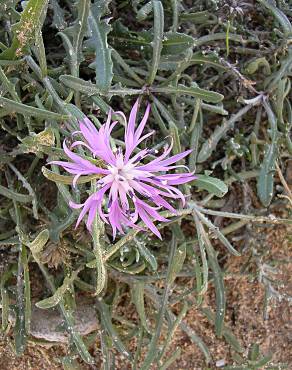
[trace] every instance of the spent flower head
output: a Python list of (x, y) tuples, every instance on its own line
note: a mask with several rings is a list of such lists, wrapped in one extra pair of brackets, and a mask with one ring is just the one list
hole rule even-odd
[[(112, 113), (109, 112), (106, 123), (98, 130), (92, 122), (87, 118), (79, 122), (80, 128), (79, 134), (83, 137), (82, 141), (78, 140), (74, 141), (69, 150), (64, 140), (63, 147), (66, 155), (70, 158), (71, 162), (59, 161), (54, 161), (50, 163), (61, 166), (69, 173), (74, 174), (73, 184), (74, 188), (79, 177), (83, 175), (92, 175), (97, 174), (101, 178), (97, 180), (97, 191), (90, 195), (83, 204), (69, 203), (72, 208), (82, 208), (76, 226), (76, 228), (88, 212), (86, 225), (90, 231), (96, 212), (104, 222), (111, 225), (114, 239), (117, 232), (124, 233), (124, 227), (137, 228), (136, 222), (141, 219), (147, 227), (161, 239), (161, 236), (153, 221), (167, 222), (167, 219), (158, 214), (159, 209), (164, 208), (176, 215), (176, 210), (170, 203), (170, 199), (180, 199), (185, 205), (185, 196), (176, 186), (192, 181), (196, 178), (185, 166), (174, 164), (190, 154), (190, 150), (168, 157), (172, 149), (172, 143), (164, 148), (163, 153), (155, 157), (155, 151), (146, 148), (134, 153), (139, 144), (153, 134), (153, 131), (142, 136), (143, 131), (149, 115), (150, 105), (147, 106), (145, 113), (139, 125), (135, 129), (135, 125), (139, 104), (137, 99), (130, 113), (128, 121), (122, 112), (115, 112), (115, 114), (121, 115), (125, 121), (125, 133), (124, 137), (125, 149), (120, 148), (113, 150), (110, 141), (112, 131), (118, 122), (112, 122)], [(72, 149), (79, 145), (87, 148), (93, 157), (102, 161), (105, 165), (101, 167), (73, 152)], [(184, 173), (167, 173), (178, 168), (184, 168), (188, 171)]]

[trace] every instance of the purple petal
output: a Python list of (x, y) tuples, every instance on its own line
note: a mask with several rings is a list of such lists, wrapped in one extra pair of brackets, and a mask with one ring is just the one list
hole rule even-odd
[(93, 174), (94, 173), (102, 173), (104, 174), (109, 172), (105, 170), (97, 167), (87, 160), (82, 158), (68, 149), (64, 140), (63, 147), (64, 151), (69, 158), (74, 162), (84, 169), (91, 170)]
[(78, 204), (71, 201), (69, 201), (69, 206), (74, 209), (79, 209), (83, 207), (84, 206), (84, 202), (83, 204)]
[(156, 205), (157, 203), (158, 205), (163, 207), (169, 210), (174, 214), (177, 214), (177, 212), (165, 199), (158, 195), (154, 195), (156, 196), (152, 196), (152, 199)]
[(79, 225), (81, 221), (84, 217), (87, 212), (92, 205), (94, 201), (93, 198), (94, 195), (91, 195), (86, 201), (84, 204), (83, 208), (77, 220), (75, 228), (76, 229)]
[(179, 161), (188, 155), (194, 150), (192, 149), (190, 149), (186, 151), (175, 155), (170, 157), (170, 158), (164, 160), (160, 162), (160, 165), (167, 166), (171, 164), (175, 163)]
[(135, 133), (135, 140), (138, 141), (144, 129), (145, 125), (147, 122), (149, 115), (151, 107), (149, 103), (148, 104), (145, 111), (144, 115)]
[(137, 204), (137, 208), (136, 209), (138, 214), (148, 228), (160, 239), (162, 239), (161, 235), (159, 231), (151, 220), (147, 213), (146, 212), (142, 207)]
[(183, 173), (179, 174), (170, 174), (166, 175), (156, 176), (156, 178), (163, 182), (164, 182), (169, 185), (180, 185), (194, 180), (197, 179), (197, 176), (194, 176), (193, 173)]
[(139, 99), (137, 99), (134, 105), (131, 110), (127, 126), (125, 133), (125, 139), (126, 149), (128, 145), (129, 146), (131, 147), (133, 144), (134, 137), (134, 133), (136, 118), (138, 109)]

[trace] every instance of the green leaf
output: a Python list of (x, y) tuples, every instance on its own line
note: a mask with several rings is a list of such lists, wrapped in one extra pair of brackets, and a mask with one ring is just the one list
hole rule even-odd
[(17, 102), (14, 101), (3, 97), (0, 97), (0, 107), (5, 109), (6, 110), (10, 113), (19, 113), (28, 116), (34, 116), (38, 118), (44, 119), (61, 120), (65, 120), (69, 118), (69, 116), (60, 114), (37, 108)]
[(110, 35), (111, 39), (111, 42), (116, 49), (119, 49), (124, 46), (131, 49), (135, 49), (139, 48), (143, 51), (151, 51), (151, 42), (153, 38), (153, 31), (147, 31), (135, 32), (131, 31), (118, 20), (113, 23), (113, 29)]
[(35, 46), (34, 51), (37, 57), (39, 64), (41, 72), (41, 77), (44, 78), (47, 76), (47, 64), (46, 55), (43, 37), (42, 36), (41, 30), (38, 30), (35, 35)]
[(15, 7), (17, 2), (19, 1), (17, 0), (1, 0), (0, 5), (0, 11), (2, 15), (3, 13), (8, 11), (10, 9)]
[(216, 196), (221, 198), (222, 197), (228, 192), (228, 187), (222, 180), (206, 175), (197, 175), (198, 178), (195, 180), (194, 185), (200, 189), (206, 190), (207, 191), (212, 194), (216, 195)]
[[(43, 166), (42, 168), (42, 172), (45, 177), (50, 180), (56, 183), (60, 183), (68, 185), (72, 185), (73, 183), (74, 176), (62, 175), (61, 175), (50, 170)], [(77, 184), (81, 184), (89, 182), (94, 179), (100, 178), (100, 176), (98, 175), (87, 175), (89, 176), (84, 176), (80, 177), (77, 181)]]
[(274, 178), (275, 165), (278, 154), (278, 146), (279, 134), (277, 130), (277, 120), (275, 115), (271, 109), (270, 105), (264, 100), (264, 106), (267, 112), (268, 117), (270, 125), (271, 143), (266, 145), (266, 150), (263, 161), (261, 165), (258, 179), (257, 184), (257, 191), (260, 199), (262, 203), (265, 207), (269, 206), (273, 196)]
[(72, 355), (72, 357), (68, 356), (62, 358), (62, 362), (63, 370), (81, 370), (80, 364), (78, 363), (77, 359), (74, 359)]
[(89, 15), (88, 22), (91, 35), (89, 39), (86, 41), (86, 45), (95, 50), (95, 58), (96, 84), (97, 88), (102, 91), (107, 92), (110, 88), (113, 76), (113, 65), (111, 57), (111, 50), (108, 44), (107, 39), (108, 33), (110, 32), (111, 28), (108, 23), (108, 20), (101, 20), (101, 16), (106, 12), (108, 1), (102, 0), (97, 0), (92, 6)]
[[(229, 328), (225, 326), (223, 326), (222, 330), (222, 334), (227, 342), (233, 347), (233, 349), (240, 353), (242, 353), (245, 351), (244, 350), (240, 344), (237, 339)], [(206, 316), (209, 322), (213, 323), (214, 321), (215, 323), (215, 316), (213, 312), (207, 307), (203, 307), (205, 308), (202, 308), (202, 311)]]
[(205, 224), (218, 238), (224, 245), (228, 250), (231, 253), (236, 256), (240, 256), (240, 253), (233, 247), (229, 241), (219, 229), (206, 217), (200, 212), (197, 212), (197, 216), (200, 218), (201, 222)]
[(269, 354), (254, 364), (253, 365), (254, 368), (257, 369), (261, 369), (271, 361), (273, 357), (273, 356), (271, 353)]
[(226, 301), (223, 275), (220, 266), (217, 259), (216, 253), (202, 224), (199, 218), (199, 212), (194, 212), (194, 218), (198, 235), (201, 235), (203, 242), (207, 252), (209, 265), (213, 273), (213, 278), (215, 289), (216, 308), (215, 323), (216, 333), (220, 338), (222, 334), (225, 312)]
[(152, 9), (152, 2), (151, 0), (141, 7), (137, 13), (137, 20), (140, 22), (146, 19), (147, 17), (150, 13)]
[(10, 189), (0, 185), (0, 195), (1, 195), (9, 199), (22, 203), (27, 203), (32, 201), (32, 197), (30, 195), (26, 195), (18, 193), (15, 192)]
[(208, 138), (204, 143), (198, 155), (197, 160), (200, 164), (208, 159), (216, 148), (218, 143), (228, 130), (232, 128), (235, 123), (242, 118), (242, 116), (248, 112), (258, 100), (255, 100), (254, 103), (248, 104), (246, 105), (235, 114), (231, 116), (231, 118), (227, 120), (223, 119), (223, 123), (220, 126), (218, 125), (213, 133)]
[(201, 258), (202, 263), (202, 267), (201, 267), (195, 251), (195, 258), (196, 262), (195, 266), (197, 291), (198, 296), (197, 300), (201, 303), (203, 296), (207, 291), (208, 287), (208, 277), (209, 273), (208, 268), (208, 261), (207, 261), (205, 245), (201, 234), (199, 232), (198, 235), (198, 239)]
[(266, 0), (257, 0), (268, 9), (270, 10), (273, 15), (277, 20), (281, 26), (283, 31), (286, 36), (288, 36), (292, 34), (292, 26), (287, 16), (271, 2)]
[(1, 306), (2, 304), (1, 313), (1, 324), (2, 332), (5, 332), (9, 324), (9, 295), (7, 289), (3, 286), (1, 285), (0, 289), (1, 299)]
[(49, 238), (49, 233), (48, 229), (45, 229), (41, 231), (32, 242), (28, 243), (28, 246), (34, 256), (41, 252), (43, 248), (47, 242)]
[(220, 64), (217, 56), (213, 54), (209, 54), (205, 55), (201, 52), (198, 52), (194, 53), (190, 61), (190, 64), (198, 64), (202, 66), (213, 67), (219, 71), (223, 71), (226, 70), (226, 67), (225, 67)]
[[(131, 31), (117, 20), (113, 25), (113, 31), (111, 35), (114, 47), (118, 49), (123, 45), (127, 46), (127, 48), (135, 49), (140, 48), (143, 53), (147, 54), (151, 49), (151, 44), (154, 38), (154, 30), (135, 32)], [(157, 37), (156, 42), (159, 42), (159, 49), (156, 50), (156, 53), (160, 51), (160, 55), (176, 55), (182, 53), (194, 45), (194, 39), (190, 36), (183, 33), (173, 32), (168, 32), (163, 35), (163, 27), (162, 21), (160, 5), (157, 5), (157, 13), (158, 20), (156, 32), (157, 32)]]
[(50, 0), (50, 6), (52, 7), (53, 11), (53, 17), (52, 26), (56, 27), (58, 30), (62, 30), (65, 29), (66, 25), (66, 22), (64, 16), (65, 12), (60, 6), (57, 0)]
[(186, 257), (186, 244), (184, 241), (180, 246), (175, 249), (174, 256), (172, 262), (169, 266), (167, 277), (167, 284), (172, 285), (177, 275), (180, 271), (181, 270)]
[(188, 49), (193, 46), (194, 42), (194, 38), (190, 36), (182, 33), (174, 32), (169, 32), (164, 34), (163, 43), (162, 53), (163, 55), (174, 54), (180, 54), (184, 52)]
[(106, 330), (113, 343), (117, 350), (129, 359), (132, 357), (130, 353), (126, 347), (125, 346), (113, 325), (111, 320), (110, 311), (108, 305), (106, 304), (101, 300), (97, 302), (101, 318), (101, 322), (103, 326)]
[[(61, 31), (60, 34), (67, 46), (68, 51), (67, 54), (70, 62), (70, 66), (72, 75), (79, 77), (79, 67), (80, 63), (84, 60), (82, 52), (82, 45), (85, 34), (87, 30), (87, 22), (91, 3), (90, 0), (79, 0), (77, 4), (78, 15), (76, 20), (72, 26), (64, 30), (64, 35)], [(66, 39), (65, 35), (71, 38), (73, 41)]]
[(79, 269), (75, 271), (70, 275), (72, 276), (66, 276), (63, 282), (63, 283), (55, 292), (51, 297), (47, 298), (36, 303), (36, 306), (41, 309), (47, 309), (55, 306), (61, 302), (66, 291), (70, 289), (70, 287), (76, 278), (81, 269), (80, 267)]
[[(23, 262), (25, 257), (26, 260), (26, 252), (24, 251), (25, 247), (24, 245), (20, 245), (19, 248), (18, 266), (17, 277), (17, 290), (15, 311), (16, 317), (16, 321), (14, 329), (15, 343), (15, 350), (17, 355), (21, 355), (24, 351), (26, 346), (27, 338), (26, 323), (27, 325), (26, 315), (28, 307), (27, 305), (25, 293), (24, 291), (25, 287), (23, 278), (24, 270)], [(28, 312), (29, 316), (30, 314), (29, 310)]]
[(30, 332), (31, 314), (31, 288), (29, 270), (28, 260), (27, 251), (25, 246), (23, 246), (21, 259), (23, 267), (24, 288), (24, 294), (25, 306), (24, 304), (25, 312), (25, 330), (27, 334)]
[(31, 135), (27, 136), (22, 139), (22, 143), (18, 146), (23, 150), (24, 153), (30, 152), (35, 153), (42, 152), (46, 152), (46, 149), (52, 150), (50, 149), (54, 147), (55, 142), (55, 138), (53, 130), (49, 127), (48, 128), (43, 131), (42, 131), (37, 134), (31, 133)]
[(208, 11), (203, 11), (199, 12), (192, 13), (188, 12), (185, 12), (181, 14), (180, 13), (179, 20), (183, 22), (189, 21), (194, 24), (201, 24), (207, 22), (212, 16), (212, 14)]
[(270, 144), (266, 146), (266, 153), (260, 167), (260, 172), (258, 177), (257, 186), (257, 191), (262, 204), (266, 207), (269, 206), (273, 196), (274, 178), (275, 164), (277, 157), (278, 148), (277, 145), (277, 141), (275, 141)]
[(147, 332), (150, 332), (148, 323), (147, 322), (147, 317), (145, 312), (144, 291), (144, 282), (139, 281), (135, 283), (134, 282), (131, 292), (132, 299), (134, 303), (140, 319), (141, 323)]
[(66, 106), (66, 110), (74, 117), (78, 120), (84, 120), (86, 117), (86, 115), (77, 107), (73, 104), (67, 104)]
[(28, 48), (32, 45), (35, 40), (36, 34), (41, 30), (46, 14), (48, 4), (48, 0), (29, 0), (26, 5), (21, 15), (20, 21), (12, 27), (14, 35), (11, 46), (0, 54), (0, 59), (13, 60), (19, 58), (24, 54), (28, 53)]
[[(1, 313), (1, 321), (2, 331), (4, 332), (7, 328), (9, 324), (9, 295), (8, 290), (5, 286), (5, 285), (8, 281), (17, 271), (17, 266), (16, 264), (12, 264), (8, 269), (1, 273), (0, 278), (0, 286), (1, 302), (2, 306)], [(15, 244), (19, 243), (19, 238), (17, 237), (18, 240)]]
[(186, 87), (182, 85), (179, 85), (176, 87), (169, 86), (165, 87), (156, 87), (150, 88), (150, 91), (158, 93), (171, 94), (183, 95), (187, 95), (194, 96), (194, 97), (202, 99), (204, 101), (213, 103), (217, 103), (223, 100), (224, 96), (222, 94), (215, 92), (199, 88), (194, 86), (190, 87)]
[(172, 352), (168, 358), (159, 368), (159, 370), (165, 370), (170, 369), (172, 364), (181, 357), (181, 348), (177, 348), (174, 352)]
[[(101, 241), (101, 237), (104, 232), (104, 225), (97, 214), (96, 214), (93, 221), (92, 230), (92, 236), (94, 248), (93, 247), (93, 252), (95, 256), (96, 280), (96, 285), (95, 296), (101, 293), (105, 286), (107, 278), (107, 272), (103, 258), (103, 247)], [(91, 187), (93, 193), (97, 191), (96, 185), (96, 181), (92, 180)]]
[(149, 74), (147, 81), (150, 86), (153, 82), (157, 72), (161, 54), (162, 48), (163, 33), (164, 25), (164, 11), (163, 6), (161, 1), (157, 0), (152, 0), (153, 11), (154, 15), (153, 37), (152, 46), (152, 59)]
[(11, 82), (6, 75), (1, 67), (0, 68), (0, 79), (3, 85), (3, 86), (8, 93), (9, 91), (9, 93), (13, 99), (14, 100), (20, 102), (20, 99), (15, 89), (15, 83)]
[(269, 75), (271, 72), (271, 68), (269, 63), (265, 57), (260, 57), (262, 58), (257, 58), (250, 62), (249, 62), (245, 68), (246, 73), (250, 74), (254, 74), (260, 67), (263, 67), (265, 74)]
[(136, 246), (141, 254), (144, 258), (150, 265), (153, 271), (156, 271), (158, 266), (157, 263), (155, 256), (154, 256), (146, 246), (142, 242), (136, 241)]
[(162, 349), (158, 359), (161, 363), (161, 360), (165, 354), (171, 344), (172, 341), (175, 337), (175, 333), (178, 327), (181, 323), (187, 312), (188, 308), (189, 308), (187, 303), (185, 301), (181, 310), (175, 320), (172, 324), (169, 330), (168, 329), (167, 337), (165, 341)]
[(102, 95), (110, 97), (116, 95), (122, 97), (130, 95), (134, 95), (141, 94), (143, 91), (140, 89), (136, 89), (124, 88), (119, 85), (112, 86), (114, 88), (107, 91), (102, 90), (95, 85), (88, 81), (69, 75), (61, 75), (59, 80), (67, 86), (71, 88), (75, 91), (79, 91), (89, 96), (94, 95)]
[[(180, 141), (179, 132), (176, 124), (171, 120), (169, 122), (169, 134), (173, 141), (173, 153), (176, 154), (181, 153), (181, 145)], [(184, 161), (179, 161), (178, 164), (182, 164), (183, 162)]]
[(260, 352), (259, 344), (258, 343), (254, 343), (251, 347), (248, 354), (248, 357), (250, 361), (256, 361), (259, 356)]
[(216, 299), (216, 308), (215, 327), (216, 333), (220, 338), (222, 334), (223, 325), (224, 321), (226, 301), (224, 285), (223, 274), (220, 267), (214, 250), (210, 243), (206, 247), (208, 255), (208, 259), (210, 267), (213, 273)]

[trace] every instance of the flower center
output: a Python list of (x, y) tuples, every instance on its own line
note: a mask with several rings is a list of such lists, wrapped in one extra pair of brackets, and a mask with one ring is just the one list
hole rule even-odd
[(119, 165), (117, 166), (110, 166), (109, 169), (113, 176), (113, 180), (119, 183), (123, 182), (128, 182), (128, 180), (132, 180), (134, 179), (134, 175), (132, 170), (132, 166), (123, 165)]

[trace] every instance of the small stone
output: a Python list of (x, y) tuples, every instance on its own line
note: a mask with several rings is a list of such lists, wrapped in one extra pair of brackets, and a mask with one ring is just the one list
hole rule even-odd
[(225, 366), (225, 359), (221, 359), (221, 360), (216, 361), (216, 367), (220, 368)]

